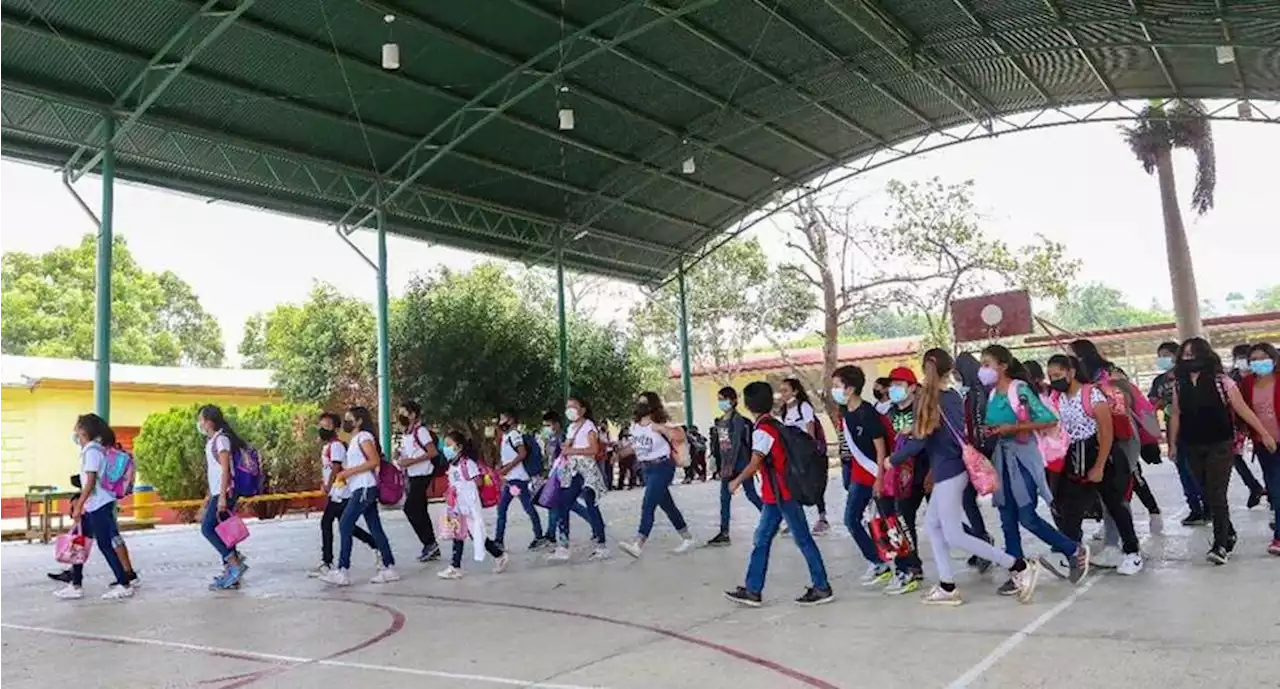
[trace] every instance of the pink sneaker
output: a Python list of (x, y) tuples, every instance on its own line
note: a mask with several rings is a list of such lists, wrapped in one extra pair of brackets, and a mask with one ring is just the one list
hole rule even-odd
[(1267, 550), (1268, 553), (1276, 556), (1280, 556), (1280, 538), (1272, 541)]

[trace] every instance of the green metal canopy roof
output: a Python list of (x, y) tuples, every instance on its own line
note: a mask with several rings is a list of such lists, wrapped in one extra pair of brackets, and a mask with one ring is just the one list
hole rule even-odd
[[(527, 261), (544, 261), (562, 244), (568, 267), (640, 281), (659, 281), (719, 232), (773, 196), (822, 172), (924, 135), (969, 122), (988, 129), (1011, 113), (1101, 101), (1159, 97), (1280, 99), (1280, 1), (1184, 0), (326, 0), (2, 0), (3, 155), (67, 167), (74, 179), (95, 165), (104, 139), (104, 115), (114, 113), (118, 174), (128, 179), (358, 228), (381, 205), (388, 228), (395, 233)], [(381, 52), (388, 41), (399, 45), (399, 70), (383, 70)], [(573, 128), (561, 128), (559, 110), (572, 109)]]

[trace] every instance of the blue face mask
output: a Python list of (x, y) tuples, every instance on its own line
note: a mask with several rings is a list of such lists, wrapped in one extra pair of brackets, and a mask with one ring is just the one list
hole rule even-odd
[(888, 395), (890, 402), (897, 404), (899, 404), (907, 399), (908, 393), (905, 386), (894, 385), (889, 388)]
[(727, 413), (731, 411), (733, 407), (733, 405), (729, 400), (722, 399), (718, 400), (718, 409), (723, 413)]
[(1170, 370), (1174, 367), (1174, 358), (1171, 356), (1161, 356), (1156, 359), (1156, 367), (1161, 372), (1166, 372)]
[(1268, 376), (1275, 372), (1275, 362), (1269, 359), (1263, 360), (1254, 360), (1250, 361), (1249, 366), (1250, 371), (1255, 375), (1260, 376)]
[(832, 397), (836, 404), (843, 406), (847, 404), (848, 400), (848, 396), (844, 388), (832, 388)]
[(451, 462), (457, 459), (459, 453), (457, 448), (454, 446), (446, 444), (443, 448), (443, 453), (446, 459)]

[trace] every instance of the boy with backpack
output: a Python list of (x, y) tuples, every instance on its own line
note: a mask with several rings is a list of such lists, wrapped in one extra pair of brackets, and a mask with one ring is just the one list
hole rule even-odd
[(751, 457), (747, 467), (730, 481), (729, 489), (732, 494), (759, 472), (764, 474), (761, 488), (763, 507), (747, 569), (744, 585), (723, 594), (731, 601), (749, 607), (759, 607), (762, 603), (762, 594), (772, 543), (782, 523), (786, 521), (810, 572), (811, 585), (796, 601), (797, 605), (812, 606), (830, 602), (833, 598), (822, 557), (809, 529), (802, 505), (814, 503), (819, 490), (826, 485), (825, 459), (819, 459), (811, 440), (799, 430), (800, 438), (794, 437), (798, 430), (783, 425), (770, 415), (774, 405), (774, 390), (767, 382), (757, 381), (745, 386), (743, 396), (747, 409), (757, 417), (752, 436)]
[(497, 521), (494, 541), (504, 545), (508, 509), (513, 499), (518, 498), (531, 523), (534, 537), (529, 546), (529, 550), (536, 550), (552, 543), (555, 534), (543, 532), (540, 516), (534, 506), (533, 493), (530, 486), (531, 480), (544, 474), (541, 447), (532, 435), (523, 434), (517, 427), (517, 419), (513, 410), (501, 412), (498, 422), (502, 435), (499, 448), (500, 464), (498, 471), (505, 479), (508, 489), (502, 492), (497, 508)]

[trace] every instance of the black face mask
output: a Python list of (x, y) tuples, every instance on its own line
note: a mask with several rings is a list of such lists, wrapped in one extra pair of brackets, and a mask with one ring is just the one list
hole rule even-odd
[(355, 429), (355, 425), (354, 421), (344, 420), (342, 423), (342, 430), (347, 433), (352, 433)]
[(1070, 381), (1065, 378), (1060, 379), (1054, 379), (1049, 381), (1049, 387), (1052, 389), (1061, 393), (1065, 393), (1069, 391), (1070, 385)]
[(333, 429), (329, 429), (321, 427), (317, 429), (318, 436), (325, 442), (334, 440), (336, 436), (336, 431)]
[(396, 418), (400, 426), (405, 429), (409, 428), (411, 422), (409, 417), (405, 415), (400, 415)]
[(1201, 372), (1207, 368), (1207, 362), (1201, 359), (1191, 359), (1182, 361), (1187, 370), (1191, 372)]

